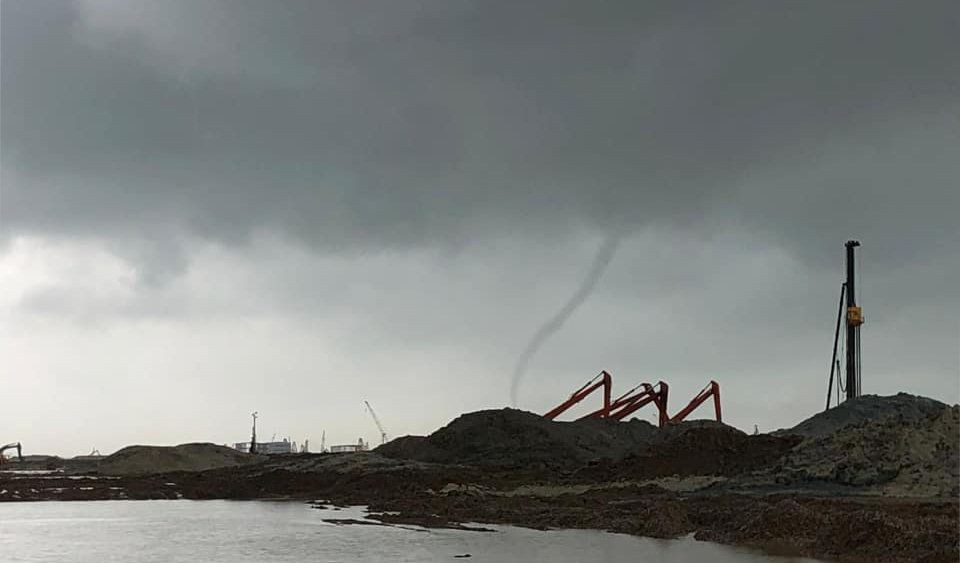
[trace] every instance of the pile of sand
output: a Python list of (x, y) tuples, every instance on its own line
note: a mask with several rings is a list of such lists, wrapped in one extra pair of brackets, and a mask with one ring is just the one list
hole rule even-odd
[(889, 419), (904, 424), (910, 424), (937, 416), (948, 406), (934, 399), (903, 393), (892, 396), (865, 395), (846, 401), (835, 407), (814, 416), (789, 429), (777, 430), (774, 435), (798, 435), (807, 438), (818, 438), (831, 435), (847, 427), (861, 424), (868, 421), (877, 422)]
[(808, 437), (784, 457), (778, 479), (782, 483), (819, 482), (869, 488), (888, 495), (930, 497), (957, 496), (960, 492), (960, 406), (951, 407), (931, 399), (901, 394), (891, 397), (868, 396), (849, 401), (836, 408), (809, 419), (790, 432), (800, 429)]
[(126, 447), (100, 461), (98, 469), (100, 473), (107, 475), (130, 475), (160, 473), (179, 471), (197, 471), (255, 463), (264, 459), (262, 457), (242, 452), (226, 447), (208, 443), (191, 443), (171, 447), (134, 445)]

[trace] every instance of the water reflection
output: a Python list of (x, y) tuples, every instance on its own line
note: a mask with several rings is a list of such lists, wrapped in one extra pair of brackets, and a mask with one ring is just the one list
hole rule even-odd
[[(585, 530), (539, 531), (493, 525), (495, 533), (394, 528), (377, 526), (336, 526), (323, 519), (363, 519), (363, 509), (318, 510), (299, 502), (182, 501), (122, 501), (11, 503), (0, 504), (0, 549), (5, 561), (22, 562), (134, 563), (203, 562), (217, 563), (314, 562), (431, 562), (463, 560), (502, 563), (518, 561), (560, 563), (645, 561), (682, 563), (703, 562), (796, 562), (813, 560), (775, 558), (744, 550), (686, 539), (665, 541)], [(470, 554), (469, 560), (454, 558)]]

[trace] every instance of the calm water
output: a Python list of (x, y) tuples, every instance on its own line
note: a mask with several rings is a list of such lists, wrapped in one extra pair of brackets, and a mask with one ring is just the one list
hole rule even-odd
[(131, 501), (0, 503), (0, 559), (13, 562), (143, 563), (200, 562), (409, 562), (460, 561), (453, 556), (471, 553), (471, 562), (617, 562), (631, 561), (712, 562), (811, 561), (798, 559), (772, 558), (741, 550), (687, 539), (666, 541), (581, 530), (547, 532), (496, 526), (496, 533), (391, 528), (370, 526), (338, 526), (321, 521), (325, 518), (364, 518), (362, 509), (318, 510), (299, 502), (229, 501)]

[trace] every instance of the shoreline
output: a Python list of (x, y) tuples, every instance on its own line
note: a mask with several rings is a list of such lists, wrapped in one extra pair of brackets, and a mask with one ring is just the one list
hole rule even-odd
[[(459, 529), (473, 525), (507, 525), (541, 530), (560, 529), (589, 529), (659, 539), (674, 539), (691, 535), (697, 540), (753, 549), (770, 555), (808, 557), (824, 560), (957, 561), (960, 556), (956, 529), (960, 522), (960, 500), (951, 498), (915, 498), (860, 494), (838, 496), (830, 490), (797, 492), (732, 489), (726, 483), (678, 493), (652, 484), (616, 482), (572, 483), (548, 477), (519, 479), (513, 471), (494, 471), (387, 460), (372, 453), (349, 458), (320, 455), (296, 456), (248, 466), (136, 476), (73, 475), (63, 474), (0, 476), (0, 502), (94, 501), (99, 500), (241, 500), (292, 501), (337, 506), (367, 506), (368, 519), (388, 525)], [(350, 460), (349, 470), (339, 465)]]
[(513, 408), (466, 413), (430, 435), (400, 437), (370, 452), (342, 454), (293, 454), (258, 456), (211, 444), (185, 444), (167, 447), (129, 446), (93, 464), (62, 460), (17, 465), (17, 469), (55, 470), (49, 474), (0, 473), (0, 501), (142, 499), (290, 499), (369, 508), (372, 517), (384, 523), (447, 527), (469, 524), (503, 524), (538, 529), (596, 529), (654, 538), (676, 538), (691, 534), (704, 541), (829, 560), (959, 561), (960, 553), (960, 407), (900, 393), (891, 397), (865, 396), (809, 418), (790, 430), (751, 435), (714, 421), (689, 421), (660, 428), (638, 420), (619, 422), (591, 419), (575, 422), (556, 422)]

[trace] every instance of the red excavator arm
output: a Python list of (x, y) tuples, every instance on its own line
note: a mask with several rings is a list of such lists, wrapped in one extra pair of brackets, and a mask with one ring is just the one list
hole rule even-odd
[(610, 408), (610, 398), (612, 386), (612, 377), (608, 372), (602, 371), (578, 390), (571, 395), (567, 400), (543, 415), (546, 419), (552, 420), (573, 406), (581, 401), (599, 388), (603, 386), (603, 405), (601, 417), (605, 416)]
[(655, 386), (643, 382), (612, 401), (608, 408), (600, 409), (581, 418), (610, 418), (619, 421), (652, 402), (657, 406), (659, 413), (659, 424), (661, 428), (668, 421), (667, 406), (668, 385), (661, 381)]
[[(615, 401), (611, 406), (609, 417), (615, 420), (622, 420), (636, 411), (653, 401), (659, 412), (659, 418), (658, 423), (661, 428), (670, 420), (667, 411), (668, 392), (669, 388), (665, 382), (661, 381), (654, 386), (644, 383)], [(634, 392), (638, 389), (643, 389), (638, 393)]]
[(676, 423), (683, 421), (687, 416), (708, 399), (713, 396), (716, 418), (717, 422), (722, 422), (720, 399), (720, 386), (716, 381), (711, 381), (686, 407), (670, 418), (669, 422)]
[(603, 407), (580, 418), (608, 418), (619, 421), (652, 402), (659, 411), (659, 424), (661, 428), (668, 424), (681, 422), (702, 404), (712, 397), (717, 421), (722, 422), (720, 398), (720, 386), (716, 381), (712, 381), (685, 407), (671, 418), (668, 413), (668, 399), (669, 387), (663, 380), (654, 385), (642, 383), (611, 401), (612, 376), (607, 371), (603, 371), (574, 393), (565, 401), (545, 414), (545, 418), (552, 420), (584, 399), (599, 388), (603, 388)]

